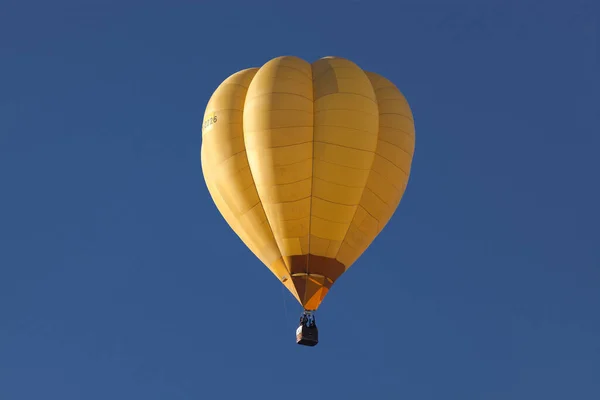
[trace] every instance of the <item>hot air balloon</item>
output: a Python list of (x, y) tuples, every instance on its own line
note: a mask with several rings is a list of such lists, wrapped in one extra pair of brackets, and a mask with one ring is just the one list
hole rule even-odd
[(312, 346), (319, 342), (314, 314), (333, 284), (355, 262), (387, 224), (399, 204), (408, 183), (415, 143), (414, 119), (409, 104), (393, 83), (378, 74), (365, 71), (348, 59), (327, 56), (311, 63), (293, 55), (273, 58), (261, 67), (242, 70), (225, 79), (213, 93), (206, 107), (202, 129), (201, 162), (204, 179), (214, 203), (228, 224), (255, 255), (295, 297), (304, 309), (297, 332), (297, 343)]

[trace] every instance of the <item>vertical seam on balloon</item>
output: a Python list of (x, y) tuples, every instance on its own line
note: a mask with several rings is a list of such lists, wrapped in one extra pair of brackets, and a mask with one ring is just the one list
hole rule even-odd
[(309, 281), (309, 271), (310, 263), (309, 265), (311, 248), (310, 246), (311, 242), (312, 211), (313, 199), (314, 185), (315, 163), (315, 84), (314, 77), (313, 64), (311, 64), (311, 80), (313, 95), (313, 100), (312, 104), (313, 110), (312, 145), (312, 153), (311, 160), (312, 158), (311, 175), (311, 186), (309, 208), (308, 237), (308, 247), (306, 264), (306, 268), (305, 285), (303, 298), (302, 303), (305, 308), (307, 290)]
[[(372, 171), (373, 166), (372, 164), (370, 169), (369, 167), (369, 173), (365, 182), (365, 187), (364, 187), (359, 201), (357, 205), (353, 215), (348, 226), (348, 228), (340, 244), (340, 246), (334, 258), (338, 261), (337, 258), (338, 257), (346, 239), (351, 229), (358, 210), (361, 206), (362, 198), (363, 198), (365, 189)], [(371, 86), (375, 95), (375, 102), (377, 103), (378, 111), (378, 115), (379, 117), (379, 105), (376, 93), (375, 94), (375, 89), (371, 80), (368, 76), (365, 71), (361, 70)], [(377, 135), (377, 139), (379, 139), (379, 118), (378, 118)], [(374, 158), (377, 153), (377, 144), (374, 152)], [(342, 263), (347, 270), (348, 266)]]

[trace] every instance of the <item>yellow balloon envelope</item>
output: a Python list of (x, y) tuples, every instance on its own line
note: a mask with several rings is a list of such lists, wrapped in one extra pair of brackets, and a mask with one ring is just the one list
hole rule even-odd
[(297, 57), (287, 56), (272, 59), (261, 67), (242, 70), (230, 76), (218, 87), (210, 99), (205, 111), (202, 132), (201, 163), (206, 184), (217, 208), (237, 235), (286, 287), (306, 310), (316, 310), (332, 285), (359, 257), (386, 225), (399, 204), (408, 182), (415, 143), (414, 119), (406, 99), (390, 80), (364, 70), (345, 58), (325, 57), (311, 64)]

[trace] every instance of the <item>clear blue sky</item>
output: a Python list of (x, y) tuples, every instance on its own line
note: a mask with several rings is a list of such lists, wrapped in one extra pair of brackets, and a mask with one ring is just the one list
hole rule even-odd
[[(273, 2), (113, 1), (3, 1), (0, 20), (0, 400), (241, 399), (385, 399), (600, 400), (600, 221), (598, 91), (598, 8), (587, 2), (473, 1), (449, 2), (353, 1)], [(203, 110), (212, 91), (233, 71), (259, 65), (278, 55), (296, 55), (310, 61), (329, 55), (343, 56), (394, 81), (410, 101), (416, 120), (416, 149), (411, 180), (397, 214), (365, 254), (335, 285), (317, 315), (322, 341), (315, 349), (297, 346), (293, 335), (301, 308), (236, 237), (214, 207), (202, 177), (199, 156)]]

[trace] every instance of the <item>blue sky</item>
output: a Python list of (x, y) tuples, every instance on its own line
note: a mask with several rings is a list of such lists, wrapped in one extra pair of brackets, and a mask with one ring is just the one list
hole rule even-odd
[[(3, 1), (0, 30), (0, 400), (189, 399), (449, 399), (600, 399), (600, 221), (598, 91), (598, 8), (590, 2), (464, 1), (460, 2), (392, 1), (235, 2), (27, 1)], [(365, 254), (334, 286), (317, 315), (322, 341), (315, 349), (296, 346), (293, 334), (301, 308), (236, 237), (214, 207), (202, 178), (199, 156), (203, 110), (214, 88), (234, 71), (259, 65), (278, 55), (296, 55), (310, 61), (329, 55), (345, 57), (394, 81), (411, 104), (416, 122), (416, 149), (409, 188), (394, 218)]]

